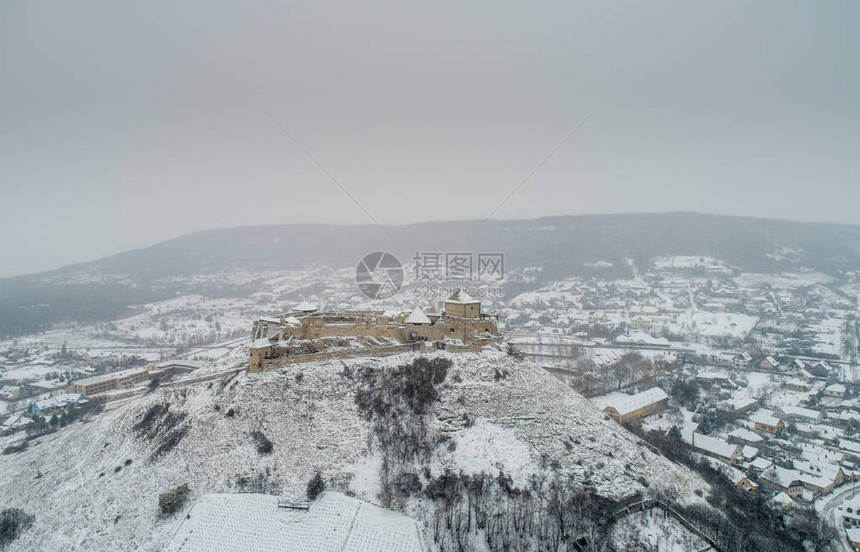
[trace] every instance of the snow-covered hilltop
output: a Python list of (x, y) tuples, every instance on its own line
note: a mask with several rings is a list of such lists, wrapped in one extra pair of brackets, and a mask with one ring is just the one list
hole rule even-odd
[[(331, 488), (379, 504), (381, 456), (372, 444), (371, 425), (362, 416), (355, 398), (362, 371), (368, 368), (392, 369), (412, 362), (417, 355), (403, 354), (379, 358), (354, 358), (286, 366), (276, 371), (258, 374), (241, 373), (208, 382), (159, 389), (97, 419), (42, 438), (26, 450), (4, 457), (0, 465), (0, 494), (8, 504), (35, 515), (32, 527), (13, 543), (9, 550), (159, 550), (166, 546), (195, 501), (207, 493), (263, 492), (292, 500), (303, 500), (308, 481), (319, 471)], [(496, 476), (502, 471), (517, 487), (525, 487), (533, 476), (553, 476), (616, 500), (639, 492), (668, 496), (681, 504), (700, 502), (709, 489), (696, 475), (662, 457), (534, 363), (510, 356), (495, 346), (480, 353), (434, 353), (428, 357), (447, 359), (451, 363), (432, 410), (432, 425), (445, 444), (431, 451), (430, 473), (420, 474), (425, 483), (447, 472)], [(177, 515), (166, 518), (159, 513), (159, 494), (183, 484), (190, 486), (191, 498)], [(423, 523), (428, 507), (420, 492), (415, 499), (392, 505)]]

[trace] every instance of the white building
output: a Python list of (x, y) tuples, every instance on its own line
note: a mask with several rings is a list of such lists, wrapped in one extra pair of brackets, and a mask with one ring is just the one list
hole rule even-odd
[(259, 552), (273, 550), (313, 550), (319, 552), (373, 552), (382, 550), (396, 552), (423, 552), (424, 548), (416, 521), (406, 516), (336, 492), (326, 492), (306, 509), (295, 509), (279, 503), (278, 497), (258, 494), (205, 494), (194, 506), (167, 546), (164, 552), (227, 552), (238, 551)]

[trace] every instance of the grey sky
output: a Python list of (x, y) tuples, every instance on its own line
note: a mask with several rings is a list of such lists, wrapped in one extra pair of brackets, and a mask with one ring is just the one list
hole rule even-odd
[(560, 214), (683, 210), (860, 224), (860, 32), (860, 2), (618, 2), (572, 3), (434, 2), (373, 4), (192, 2), (40, 2), (7, 0), (0, 5), (0, 213), (0, 276), (43, 270), (147, 245), (191, 231), (226, 226), (295, 222), (367, 223), (369, 218), (264, 114), (267, 109), (379, 222), (390, 223), (486, 217), (595, 107), (599, 111), (495, 214), (496, 218), (524, 218)]

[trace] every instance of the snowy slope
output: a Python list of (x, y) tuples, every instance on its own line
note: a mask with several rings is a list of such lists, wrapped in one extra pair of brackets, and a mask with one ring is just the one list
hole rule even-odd
[[(289, 499), (302, 499), (307, 482), (317, 469), (339, 489), (376, 503), (375, 459), (367, 454), (369, 425), (359, 417), (354, 401), (354, 381), (344, 375), (344, 367), (393, 366), (412, 361), (413, 353), (379, 358), (361, 358), (305, 364), (263, 374), (246, 374), (185, 387), (158, 390), (86, 424), (76, 424), (42, 440), (22, 453), (0, 457), (0, 502), (36, 514), (35, 523), (9, 550), (160, 550), (166, 545), (193, 502), (206, 493), (249, 491), (278, 492)], [(706, 485), (690, 472), (649, 451), (638, 439), (605, 417), (593, 404), (574, 392), (533, 363), (514, 359), (498, 349), (476, 354), (445, 354), (453, 362), (436, 409), (439, 427), (451, 433), (458, 447), (439, 451), (437, 467), (476, 472), (500, 467), (520, 482), (537, 470), (554, 471), (596, 488), (601, 494), (619, 498), (648, 487), (676, 495), (681, 502), (700, 500), (694, 492)], [(185, 413), (189, 431), (174, 449), (156, 460), (151, 458), (162, 437), (149, 441), (136, 435), (134, 427), (153, 405), (169, 401), (171, 413)], [(165, 519), (158, 514), (158, 494), (186, 482), (192, 489), (191, 501), (176, 517)], [(275, 446), (272, 454), (260, 455), (250, 432), (261, 430)], [(261, 483), (251, 489), (242, 479)], [(465, 420), (476, 420), (470, 428)]]

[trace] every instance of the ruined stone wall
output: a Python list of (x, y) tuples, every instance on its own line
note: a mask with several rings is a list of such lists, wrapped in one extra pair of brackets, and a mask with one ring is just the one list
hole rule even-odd
[[(328, 338), (345, 338), (366, 337), (397, 340), (403, 343), (403, 350), (410, 350), (414, 347), (430, 349), (429, 342), (437, 342), (446, 338), (463, 341), (463, 346), (454, 350), (479, 351), (484, 344), (501, 342), (498, 327), (498, 317), (493, 315), (470, 315), (479, 311), (479, 304), (455, 304), (467, 317), (458, 317), (448, 312), (433, 324), (405, 324), (406, 315), (388, 317), (377, 311), (360, 311), (345, 313), (331, 313), (301, 318), (301, 325), (282, 324), (279, 330), (282, 341), (291, 338), (298, 340), (318, 340)], [(249, 364), (249, 371), (258, 371), (271, 364), (273, 359), (286, 358), (285, 362), (294, 362), (298, 355), (287, 356), (271, 347), (251, 348)], [(274, 336), (276, 331), (264, 319), (254, 323), (253, 334), (256, 339)], [(374, 347), (363, 349), (363, 354), (374, 354)], [(327, 353), (314, 353), (314, 358), (324, 359)], [(493, 338), (478, 337), (489, 333)], [(330, 353), (333, 358), (343, 353)]]
[(259, 372), (273, 370), (286, 365), (354, 357), (354, 356), (375, 355), (379, 356), (413, 351), (418, 352), (426, 352), (427, 349), (420, 344), (406, 343), (401, 344), (387, 345), (365, 348), (359, 351), (332, 351), (308, 354), (285, 356), (275, 358), (263, 361), (257, 370), (249, 370), (249, 372)]

